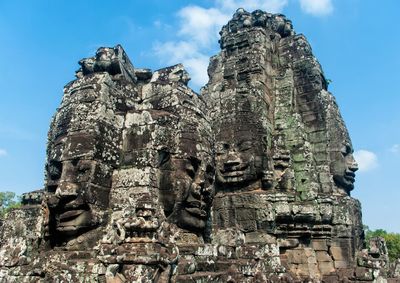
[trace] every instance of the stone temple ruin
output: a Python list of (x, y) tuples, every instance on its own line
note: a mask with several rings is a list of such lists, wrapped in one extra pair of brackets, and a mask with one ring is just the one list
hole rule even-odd
[(22, 207), (11, 211), (0, 226), (0, 282), (355, 282), (399, 282), (400, 266), (390, 266), (384, 242), (376, 238), (368, 251), (364, 238), (360, 203), (351, 197), (357, 168), (350, 139), (334, 98), (327, 90), (328, 83), (305, 37), (294, 32), (291, 22), (285, 16), (257, 10), (251, 13), (239, 8), (231, 20), (221, 30), (220, 53), (210, 59), (209, 80), (198, 95), (188, 87), (189, 76), (181, 64), (154, 71), (134, 67), (121, 46), (99, 49), (94, 57), (81, 60), (76, 79), (65, 86), (63, 99), (51, 123), (48, 138), (45, 184), (44, 190), (23, 194)]

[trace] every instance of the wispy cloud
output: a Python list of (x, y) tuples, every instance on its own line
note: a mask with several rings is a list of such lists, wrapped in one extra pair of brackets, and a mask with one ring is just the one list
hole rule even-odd
[(182, 9), (177, 13), (181, 20), (180, 24), (179, 35), (186, 37), (203, 47), (208, 47), (212, 44), (216, 37), (218, 37), (218, 33), (223, 24), (224, 24), (230, 19), (230, 15), (226, 14), (221, 10), (217, 8), (211, 8), (207, 9), (197, 6), (187, 6)]
[(354, 153), (354, 156), (358, 164), (360, 172), (365, 172), (370, 171), (378, 167), (378, 159), (376, 154), (370, 151), (366, 150), (359, 150)]
[(330, 14), (333, 10), (333, 6), (331, 0), (300, 0), (300, 5), (302, 10), (306, 13), (317, 16), (324, 16)]
[(397, 154), (400, 154), (400, 144), (395, 144), (390, 148), (390, 152)]
[(177, 15), (179, 19), (178, 35), (176, 40), (161, 43), (159, 42), (154, 44), (154, 51), (163, 63), (171, 64), (183, 63), (192, 78), (192, 82), (195, 88), (202, 86), (208, 81), (207, 70), (209, 62), (209, 57), (215, 53), (219, 36), (218, 34), (222, 27), (230, 19), (237, 8), (241, 7), (247, 10), (252, 11), (256, 9), (262, 9), (271, 12), (280, 12), (287, 4), (289, 0), (215, 0), (213, 6), (209, 8), (205, 8), (194, 5), (187, 6), (178, 11)]
[(7, 155), (8, 154), (6, 150), (4, 149), (0, 149), (0, 157), (3, 157)]
[(163, 61), (168, 64), (173, 65), (178, 63), (182, 63), (188, 71), (191, 76), (193, 83), (197, 86), (202, 86), (208, 79), (207, 74), (207, 70), (209, 59), (209, 57), (201, 52), (193, 43), (186, 41), (179, 41), (177, 42), (171, 41), (163, 43), (155, 43), (154, 48), (155, 53), (159, 58), (163, 58)]

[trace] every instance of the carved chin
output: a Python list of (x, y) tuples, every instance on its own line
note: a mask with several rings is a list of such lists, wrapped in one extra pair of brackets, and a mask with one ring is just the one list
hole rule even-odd
[(181, 228), (183, 228), (191, 230), (202, 230), (205, 228), (206, 224), (206, 219), (207, 215), (205, 211), (198, 208), (186, 208), (181, 211), (179, 219), (178, 224)]
[(59, 215), (59, 220), (56, 227), (56, 230), (61, 233), (69, 235), (73, 235), (79, 232), (80, 230), (89, 228), (91, 225), (91, 215), (90, 211), (84, 210), (70, 210)]
[(355, 180), (354, 177), (339, 175), (334, 175), (333, 178), (337, 186), (344, 188), (344, 189), (349, 191), (354, 189), (354, 184)]

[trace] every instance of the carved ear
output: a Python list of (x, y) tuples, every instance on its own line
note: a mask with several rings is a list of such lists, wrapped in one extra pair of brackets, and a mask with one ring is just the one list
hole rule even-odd
[(166, 149), (162, 149), (158, 151), (158, 167), (161, 167), (167, 163), (170, 159), (170, 154), (171, 156), (170, 151), (169, 153)]
[(264, 149), (267, 149), (268, 147), (269, 142), (268, 137), (268, 135), (263, 135), (262, 138), (262, 143), (264, 147)]

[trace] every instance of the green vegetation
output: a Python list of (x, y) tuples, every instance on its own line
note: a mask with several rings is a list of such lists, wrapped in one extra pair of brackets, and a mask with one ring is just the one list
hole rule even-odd
[(400, 234), (398, 233), (389, 233), (382, 229), (373, 230), (369, 230), (368, 226), (364, 226), (367, 244), (369, 243), (369, 239), (373, 238), (374, 237), (382, 237), (385, 239), (387, 247), (390, 260), (393, 261), (399, 258), (400, 258)]
[(11, 192), (0, 192), (0, 217), (4, 217), (4, 216), (10, 209), (19, 207), (21, 204), (19, 198), (20, 197), (17, 197), (15, 193)]

